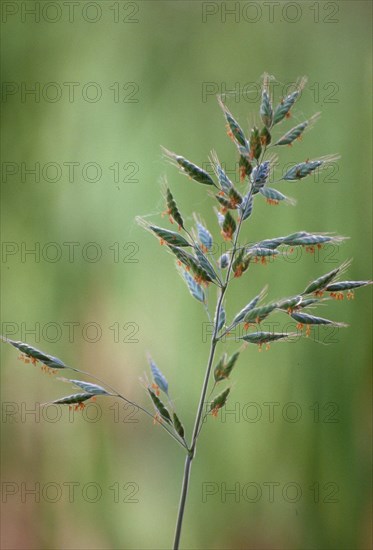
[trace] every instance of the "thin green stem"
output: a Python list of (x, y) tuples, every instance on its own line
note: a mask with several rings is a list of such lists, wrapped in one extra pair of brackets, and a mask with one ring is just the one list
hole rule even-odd
[(185, 461), (184, 471), (180, 501), (176, 526), (175, 533), (173, 549), (178, 550), (179, 548), (182, 526), (184, 515), (187, 493), (188, 495), (188, 489), (191, 469), (191, 465), (193, 458), (191, 454), (188, 454)]

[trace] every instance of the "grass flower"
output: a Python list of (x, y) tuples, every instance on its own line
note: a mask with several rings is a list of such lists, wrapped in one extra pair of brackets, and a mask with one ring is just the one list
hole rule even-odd
[[(308, 336), (312, 326), (324, 325), (344, 328), (346, 324), (309, 313), (305, 310), (327, 305), (329, 297), (341, 302), (345, 292), (348, 299), (352, 298), (355, 290), (372, 284), (367, 280), (338, 280), (352, 262), (347, 261), (325, 274), (314, 275), (310, 282), (305, 281), (303, 290), (295, 287), (290, 296), (263, 304), (267, 291), (267, 285), (255, 291), (245, 290), (241, 308), (230, 321), (226, 312), (227, 293), (237, 278), (248, 277), (253, 263), (264, 264), (276, 258), (279, 266), (285, 252), (300, 247), (311, 253), (327, 244), (341, 244), (346, 237), (302, 229), (288, 235), (271, 237), (265, 234), (259, 242), (245, 242), (245, 228), (253, 219), (257, 200), (265, 199), (270, 205), (296, 202), (279, 191), (268, 186), (275, 159), (268, 154), (273, 147), (282, 152), (282, 145), (290, 145), (306, 133), (318, 118), (318, 114), (299, 124), (278, 132), (277, 125), (285, 126), (306, 82), (305, 77), (299, 80), (294, 90), (276, 103), (269, 93), (269, 76), (264, 74), (259, 114), (261, 125), (253, 126), (246, 135), (241, 125), (219, 97), (218, 102), (225, 120), (228, 134), (234, 145), (238, 160), (238, 176), (243, 185), (239, 192), (227, 175), (214, 150), (210, 155), (213, 171), (213, 176), (184, 157), (163, 148), (164, 156), (191, 180), (187, 184), (193, 193), (193, 182), (212, 188), (214, 193), (207, 191), (206, 195), (212, 201), (226, 250), (215, 255), (222, 241), (197, 213), (193, 214), (193, 227), (188, 227), (189, 216), (183, 217), (173, 191), (164, 179), (163, 190), (166, 210), (170, 223), (179, 226), (177, 231), (137, 218), (138, 224), (158, 239), (172, 257), (190, 295), (202, 305), (213, 327), (206, 368), (193, 428), (189, 436), (170, 396), (169, 385), (165, 375), (148, 354), (151, 382), (144, 376), (143, 385), (152, 410), (132, 401), (105, 382), (85, 371), (66, 365), (63, 361), (28, 344), (3, 337), (3, 341), (16, 348), (26, 364), (41, 364), (42, 368), (54, 372), (70, 369), (82, 376), (94, 379), (98, 384), (78, 379), (61, 379), (80, 389), (81, 393), (70, 394), (54, 401), (54, 404), (82, 409), (90, 399), (116, 397), (138, 408), (166, 432), (185, 452), (185, 465), (173, 546), (174, 550), (179, 548), (192, 463), (196, 455), (197, 444), (207, 416), (216, 417), (229, 400), (231, 388), (227, 383), (242, 353), (253, 344), (260, 348)], [(305, 178), (319, 168), (337, 160), (338, 156), (330, 155), (299, 162), (287, 169), (279, 183), (297, 181)], [(215, 355), (225, 336), (241, 323), (246, 332), (239, 338), (241, 347), (229, 357), (225, 352), (215, 365)], [(275, 312), (284, 318), (284, 329), (277, 332), (262, 331), (261, 322)], [(298, 329), (306, 328), (305, 333), (285, 332), (285, 315), (294, 321)], [(227, 386), (215, 395), (216, 385)]]

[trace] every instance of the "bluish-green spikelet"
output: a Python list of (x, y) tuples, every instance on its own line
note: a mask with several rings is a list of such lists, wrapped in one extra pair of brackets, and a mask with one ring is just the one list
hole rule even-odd
[(291, 310), (291, 311), (296, 308), (298, 308), (302, 301), (302, 297), (301, 295), (297, 295), (292, 297), (283, 299), (277, 302), (277, 308), (286, 311)]
[(297, 295), (289, 298), (285, 298), (277, 302), (277, 308), (284, 311), (288, 313), (292, 313), (293, 311), (297, 311), (323, 302), (323, 300), (316, 298), (306, 298), (301, 295)]
[(304, 309), (309, 307), (313, 307), (314, 305), (319, 304), (322, 302), (320, 299), (316, 298), (306, 298), (302, 297), (302, 301), (301, 302), (297, 307), (297, 309)]
[(327, 243), (340, 244), (345, 240), (345, 237), (340, 236), (336, 235), (320, 234), (313, 234), (305, 232), (299, 232), (287, 236), (283, 238), (283, 244), (290, 246), (303, 246), (319, 244), (320, 245)]
[(172, 220), (174, 220), (178, 224), (179, 228), (184, 228), (184, 222), (171, 191), (167, 185), (166, 180), (165, 180), (163, 188), (163, 192), (165, 197), (167, 208), (167, 212)]
[(340, 327), (344, 327), (348, 326), (344, 323), (341, 323), (320, 317), (313, 316), (305, 313), (292, 312), (290, 315), (295, 321), (300, 324), (313, 325), (331, 325)]
[(303, 245), (301, 246), (319, 244), (332, 243), (337, 244), (341, 243), (344, 239), (343, 237), (324, 235), (311, 234), (301, 237), (293, 239), (290, 243), (288, 242), (283, 244), (289, 244), (293, 246), (298, 245)]
[(180, 420), (174, 411), (173, 416), (173, 424), (176, 431), (179, 436), (183, 439), (185, 434), (184, 428)]
[(190, 268), (195, 260), (195, 257), (187, 252), (182, 248), (177, 247), (170, 245), (168, 245), (168, 250), (172, 252), (181, 263)]
[(272, 139), (272, 137), (267, 127), (265, 125), (261, 130), (259, 136), (260, 134), (260, 140), (261, 144), (263, 147), (267, 147), (271, 143)]
[(210, 411), (212, 411), (214, 415), (215, 413), (216, 415), (217, 411), (225, 405), (229, 394), (230, 392), (230, 388), (228, 388), (224, 390), (224, 391), (214, 398), (210, 405)]
[(189, 290), (192, 296), (199, 301), (203, 303), (205, 302), (205, 293), (201, 285), (197, 283), (194, 279), (186, 270), (182, 270), (182, 275), (187, 284)]
[(276, 108), (274, 113), (273, 120), (273, 125), (274, 125), (282, 121), (288, 114), (292, 106), (293, 106), (299, 95), (299, 91), (296, 90), (283, 99)]
[(168, 395), (168, 388), (169, 388), (167, 380), (163, 374), (157, 366), (150, 355), (149, 353), (147, 356), (148, 361), (152, 374), (153, 379), (156, 385), (167, 395)]
[(297, 335), (296, 333), (292, 333), (288, 334), (287, 333), (283, 333), (269, 332), (261, 331), (247, 334), (241, 337), (241, 339), (249, 343), (257, 344), (261, 344), (273, 342), (290, 338)]
[(249, 154), (245, 152), (244, 154), (240, 153), (239, 163), (239, 167), (240, 181), (244, 181), (245, 178), (250, 176), (251, 173), (253, 168), (251, 163), (249, 159)]
[(352, 290), (357, 288), (366, 286), (372, 284), (372, 281), (343, 281), (341, 282), (333, 283), (329, 285), (325, 288), (326, 291), (331, 292), (336, 292), (348, 290)]
[(201, 244), (205, 249), (210, 250), (212, 247), (213, 243), (213, 239), (211, 234), (208, 230), (201, 222), (197, 221), (196, 222), (197, 232), (198, 238)]
[(274, 145), (278, 146), (281, 145), (290, 145), (297, 139), (301, 139), (302, 135), (306, 128), (310, 129), (320, 116), (320, 112), (315, 114), (308, 120), (303, 122), (294, 127), (286, 133), (280, 138), (277, 141)]
[(265, 185), (268, 179), (270, 172), (270, 161), (265, 161), (254, 168), (252, 172), (250, 177), (252, 185), (253, 193), (254, 194), (258, 193), (261, 187)]
[(285, 117), (289, 116), (290, 110), (300, 95), (303, 88), (307, 80), (304, 76), (297, 84), (297, 89), (286, 97), (282, 99), (278, 106), (276, 108), (274, 112), (273, 119), (273, 125), (274, 125), (282, 121)]
[(228, 210), (224, 217), (223, 224), (222, 222), (221, 228), (222, 226), (222, 230), (221, 232), (225, 240), (232, 240), (237, 226), (235, 220)]
[(225, 217), (224, 215), (215, 208), (214, 209), (214, 210), (216, 214), (218, 221), (219, 226), (222, 228), (224, 223)]
[(216, 187), (215, 183), (209, 174), (204, 170), (185, 158), (163, 148), (163, 151), (166, 157), (171, 160), (181, 169), (181, 171), (192, 179), (202, 184), (211, 185)]
[(236, 277), (242, 274), (242, 269), (244, 262), (244, 258), (246, 254), (246, 251), (244, 247), (237, 251), (237, 252), (234, 258), (234, 260), (232, 264), (232, 271), (235, 275)]
[(216, 324), (217, 322), (217, 330), (218, 332), (224, 327), (226, 319), (226, 315), (225, 310), (223, 306), (221, 306), (219, 314), (219, 319), (214, 321)]
[(226, 195), (217, 194), (215, 197), (219, 203), (222, 211), (225, 211), (229, 209), (236, 209), (236, 205), (233, 205)]
[(279, 254), (279, 253), (280, 252), (273, 248), (268, 248), (260, 246), (254, 246), (252, 247), (247, 249), (247, 254), (248, 254), (253, 257), (262, 257), (275, 256)]
[(182, 247), (186, 247), (191, 246), (189, 242), (181, 235), (175, 232), (164, 229), (153, 225), (149, 225), (149, 229), (158, 237), (163, 241), (174, 246)]
[(234, 318), (232, 324), (233, 327), (244, 320), (245, 316), (250, 310), (254, 309), (259, 302), (263, 299), (267, 291), (267, 286), (265, 286), (258, 295), (253, 298)]
[(241, 203), (238, 207), (242, 221), (244, 221), (250, 217), (252, 213), (253, 209), (253, 198), (251, 190), (243, 197), (243, 199)]
[(229, 191), (228, 195), (232, 206), (237, 207), (242, 203), (243, 199), (242, 195), (240, 194), (234, 186), (232, 186), (232, 187)]
[(286, 196), (280, 192), (272, 188), (264, 186), (259, 189), (259, 192), (266, 198), (268, 202), (272, 204), (276, 204), (280, 201), (284, 201), (290, 204), (294, 205), (296, 202), (295, 200), (291, 198)]
[(228, 378), (235, 365), (240, 354), (240, 352), (235, 352), (228, 360), (224, 368), (225, 374)]
[[(190, 268), (192, 273), (193, 273), (195, 280), (199, 283), (203, 283), (207, 284), (213, 281), (212, 280), (212, 279), (208, 273), (202, 265), (197, 257), (194, 257), (192, 262), (191, 260), (190, 264)], [(208, 261), (206, 257), (204, 262)]]
[(305, 231), (299, 231), (281, 238), (282, 240), (282, 244), (288, 245), (291, 244), (297, 240), (307, 236), (311, 234)]
[(273, 116), (273, 111), (271, 99), (269, 93), (269, 75), (265, 74), (263, 79), (262, 96), (260, 108), (260, 114), (262, 121), (266, 128), (270, 128), (272, 124)]
[(69, 405), (74, 404), (78, 405), (81, 404), (94, 396), (90, 393), (76, 393), (78, 394), (74, 394), (58, 399), (46, 404), (56, 404)]
[(214, 372), (214, 379), (216, 383), (225, 379), (226, 377), (224, 374), (224, 370), (227, 359), (227, 355), (225, 352), (220, 359), (215, 367)]
[(351, 262), (350, 260), (346, 261), (338, 267), (325, 274), (311, 282), (302, 293), (303, 295), (313, 293), (319, 293), (323, 292), (326, 288), (328, 286), (348, 268)]
[(107, 391), (102, 387), (96, 384), (85, 382), (85, 381), (62, 378), (59, 378), (59, 380), (66, 382), (72, 383), (73, 384), (84, 391), (84, 392), (89, 393), (92, 395), (112, 395)]
[(262, 150), (262, 142), (259, 130), (256, 126), (254, 126), (251, 131), (249, 140), (250, 150), (249, 158), (259, 160)]
[(228, 109), (222, 101), (220, 97), (218, 100), (219, 104), (222, 109), (227, 123), (228, 129), (228, 134), (236, 144), (236, 145), (240, 147), (243, 152), (246, 153), (249, 151), (249, 146), (243, 131)]
[(308, 125), (308, 121), (304, 121), (304, 122), (299, 124), (293, 128), (285, 134), (274, 143), (275, 146), (286, 145), (290, 145), (297, 139), (299, 139)]
[(256, 307), (247, 312), (243, 320), (245, 324), (259, 323), (271, 314), (277, 307), (277, 303), (274, 303), (263, 306)]
[(308, 161), (300, 163), (290, 168), (283, 177), (282, 179), (290, 181), (299, 180), (309, 175), (324, 163), (320, 160), (315, 161)]
[(195, 245), (195, 252), (200, 266), (207, 274), (211, 281), (215, 281), (215, 282), (219, 280), (217, 275), (212, 265), (206, 256), (198, 245)]
[(218, 264), (222, 270), (228, 267), (229, 263), (229, 256), (227, 253), (223, 253), (218, 260)]
[(3, 338), (4, 341), (9, 343), (20, 351), (25, 355), (33, 360), (38, 361), (49, 368), (54, 369), (59, 369), (68, 368), (66, 364), (58, 358), (45, 353), (32, 346), (31, 346), (26, 343), (5, 338)]
[(161, 418), (169, 424), (172, 424), (171, 416), (170, 416), (169, 412), (163, 403), (158, 397), (150, 388), (148, 388), (148, 392), (155, 407), (158, 413), (160, 414)]
[(150, 224), (140, 217), (136, 218), (137, 223), (145, 229), (152, 233), (160, 239), (162, 244), (164, 242), (171, 245), (179, 247), (187, 247), (191, 245), (183, 236), (176, 232), (172, 231)]
[(215, 152), (213, 151), (211, 154), (211, 161), (214, 171), (219, 182), (221, 188), (226, 197), (218, 195), (216, 197), (222, 205), (228, 208), (236, 208), (236, 206), (242, 202), (242, 197), (233, 184), (223, 169)]
[(285, 174), (282, 179), (289, 181), (293, 181), (302, 179), (314, 172), (318, 168), (323, 165), (329, 164), (339, 159), (339, 155), (329, 155), (316, 160), (308, 160), (304, 162), (298, 164), (290, 168)]
[(231, 181), (226, 174), (221, 165), (217, 156), (216, 152), (212, 151), (210, 160), (215, 173), (220, 185), (221, 189), (228, 195), (233, 185)]
[(235, 352), (228, 360), (226, 352), (220, 359), (214, 370), (214, 379), (216, 383), (227, 379), (234, 367), (241, 352)]
[(282, 245), (284, 241), (285, 237), (279, 237), (271, 239), (266, 239), (259, 242), (255, 245), (261, 248), (268, 248), (275, 249)]

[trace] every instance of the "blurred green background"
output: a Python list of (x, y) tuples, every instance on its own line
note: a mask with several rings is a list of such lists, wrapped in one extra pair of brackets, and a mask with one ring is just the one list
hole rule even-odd
[[(170, 227), (160, 214), (164, 208), (159, 183), (165, 173), (186, 220), (192, 225), (192, 212), (199, 211), (218, 237), (219, 232), (206, 189), (189, 181), (161, 157), (160, 144), (202, 165), (213, 148), (231, 169), (236, 161), (236, 150), (227, 137), (215, 94), (234, 89), (226, 103), (245, 129), (258, 119), (258, 89), (264, 71), (277, 76), (276, 96), (300, 75), (308, 74), (309, 82), (290, 122), (285, 122), (278, 132), (321, 110), (321, 121), (301, 142), (280, 151), (280, 162), (296, 162), (331, 153), (341, 153), (338, 171), (325, 171), (303, 182), (282, 184), (280, 189), (298, 200), (297, 206), (270, 206), (260, 199), (244, 232), (247, 240), (257, 240), (298, 231), (332, 231), (351, 237), (341, 248), (325, 249), (316, 257), (304, 254), (295, 262), (285, 259), (263, 266), (253, 266), (229, 293), (227, 309), (229, 319), (268, 282), (270, 299), (294, 294), (313, 278), (353, 256), (349, 279), (370, 278), (371, 224), (371, 3), (364, 1), (278, 3), (154, 1), (99, 3), (3, 2), (2, 55), (2, 241), (2, 333), (26, 342), (107, 380), (132, 399), (148, 404), (139, 379), (147, 369), (145, 354), (148, 349), (168, 379), (177, 410), (190, 435), (208, 353), (208, 345), (202, 341), (203, 308), (191, 298), (170, 257), (151, 236), (136, 225), (135, 216), (151, 214), (152, 222)], [(370, 288), (358, 291), (354, 302), (331, 303), (326, 316), (351, 324), (349, 329), (319, 333), (319, 339), (335, 339), (333, 346), (307, 340), (274, 346), (260, 354), (254, 346), (244, 352), (232, 376), (233, 389), (227, 411), (236, 411), (206, 423), (193, 467), (181, 547), (187, 549), (370, 549), (370, 367)], [(17, 350), (2, 344), (2, 548), (7, 549), (164, 549), (171, 548), (184, 460), (182, 450), (147, 418), (109, 400), (98, 401), (83, 414), (26, 413), (40, 403), (69, 394), (70, 387), (17, 360)], [(24, 171), (40, 164), (40, 178)], [(25, 12), (33, 8), (40, 10), (40, 21)], [(39, 85), (40, 97), (24, 92)], [(40, 256), (25, 252), (40, 246)]]

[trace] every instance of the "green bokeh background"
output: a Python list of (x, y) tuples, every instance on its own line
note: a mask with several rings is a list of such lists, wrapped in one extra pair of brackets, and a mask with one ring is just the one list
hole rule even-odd
[[(2, 240), (20, 250), (2, 259), (2, 331), (106, 379), (131, 398), (145, 404), (147, 400), (139, 381), (146, 368), (145, 354), (148, 349), (168, 378), (176, 407), (190, 434), (209, 348), (202, 340), (203, 309), (190, 297), (169, 256), (152, 237), (135, 224), (135, 215), (153, 213), (151, 219), (161, 225), (160, 177), (165, 173), (188, 223), (198, 210), (218, 236), (217, 226), (205, 188), (190, 182), (162, 159), (160, 144), (202, 164), (213, 148), (230, 167), (236, 162), (234, 147), (226, 137), (223, 118), (214, 95), (201, 95), (206, 82), (216, 89), (256, 90), (264, 71), (274, 74), (282, 86), (307, 73), (310, 82), (294, 112), (296, 122), (320, 110), (323, 118), (302, 142), (280, 151), (283, 163), (339, 152), (342, 158), (333, 178), (290, 183), (280, 189), (297, 199), (297, 206), (272, 207), (259, 200), (244, 235), (252, 241), (302, 230), (331, 231), (352, 237), (340, 248), (328, 249), (315, 258), (305, 254), (296, 262), (280, 260), (265, 266), (254, 266), (230, 291), (227, 312), (230, 318), (268, 282), (270, 299), (299, 292), (308, 281), (353, 256), (350, 279), (370, 278), (371, 224), (371, 2), (304, 2), (279, 4), (272, 22), (264, 3), (227, 2), (239, 15), (222, 18), (223, 3), (207, 3), (219, 12), (202, 21), (203, 2), (99, 2), (102, 17), (95, 23), (84, 20), (94, 17), (94, 9), (79, 1), (71, 23), (65, 6), (60, 22), (21, 20), (22, 3), (30, 8), (35, 2), (8, 2), (20, 10), (3, 22), (2, 83), (57, 83), (64, 92), (58, 102), (16, 94), (3, 97), (3, 163), (16, 163), (18, 174), (2, 178)], [(331, 303), (327, 315), (352, 325), (334, 333), (335, 345), (320, 345), (310, 340), (274, 346), (260, 354), (255, 347), (246, 350), (232, 376), (231, 414), (206, 424), (193, 468), (182, 540), (184, 549), (370, 549), (370, 289), (362, 289), (353, 302)], [(96, 423), (77, 413), (72, 423), (65, 408), (56, 422), (47, 417), (24, 416), (25, 410), (68, 393), (68, 386), (17, 360), (17, 351), (2, 344), (2, 477), (19, 492), (2, 500), (2, 546), (6, 549), (166, 549), (171, 547), (184, 459), (181, 449), (141, 414), (131, 424), (128, 409), (116, 417), (115, 402), (101, 400), (89, 412), (103, 414)], [(226, 102), (245, 128), (259, 117), (255, 95), (235, 94)], [(29, 166), (56, 163), (64, 170), (58, 182), (21, 178), (21, 162)], [(85, 83), (95, 82), (102, 88), (102, 99), (91, 103), (81, 95)], [(223, 497), (224, 487), (244, 490), (247, 483), (259, 484), (262, 494), (254, 503), (255, 486), (245, 495)], [(92, 161), (103, 169), (99, 182), (87, 182), (81, 168)], [(114, 83), (135, 83), (134, 103), (123, 102), (132, 88), (121, 90), (119, 102), (114, 101)], [(84, 246), (91, 241), (103, 252), (100, 261), (88, 262)], [(57, 262), (48, 261), (46, 243), (55, 243), (64, 252)], [(40, 502), (22, 493), (22, 482), (29, 488), (40, 482)], [(38, 242), (43, 252), (38, 262), (32, 255), (21, 257), (21, 247), (33, 248)], [(289, 483), (297, 483), (303, 494), (292, 503), (294, 492), (282, 493)], [(87, 482), (98, 484), (103, 492), (96, 502), (86, 486)], [(263, 415), (255, 422), (249, 422), (243, 411), (254, 418), (256, 410), (243, 407), (254, 402)], [(120, 501), (131, 496), (138, 502), (115, 502), (113, 484), (120, 484)], [(66, 162), (79, 162), (73, 181), (69, 182)], [(203, 501), (203, 487), (206, 482), (219, 491)], [(69, 101), (66, 82), (78, 82), (73, 100)], [(120, 181), (115, 183), (110, 165), (121, 164)], [(102, 332), (96, 343), (93, 324), (87, 333), (81, 328), (95, 322)], [(77, 243), (71, 263), (63, 243)], [(68, 339), (67, 322), (77, 323), (74, 338)], [(117, 7), (121, 16), (138, 22), (113, 22)], [(71, 503), (66, 483), (78, 483)], [(277, 403), (272, 423), (268, 414), (268, 402)], [(276, 483), (273, 503), (267, 494), (269, 482)], [(56, 323), (63, 333), (52, 342), (55, 334), (51, 323)], [(295, 410), (288, 403), (296, 403), (299, 419), (288, 421)], [(119, 261), (114, 261), (113, 243), (120, 247)], [(25, 333), (39, 323), (41, 334)], [(139, 171), (130, 178), (131, 165), (135, 163)], [(14, 410), (13, 422), (4, 412)], [(113, 326), (121, 326), (118, 338)]]

